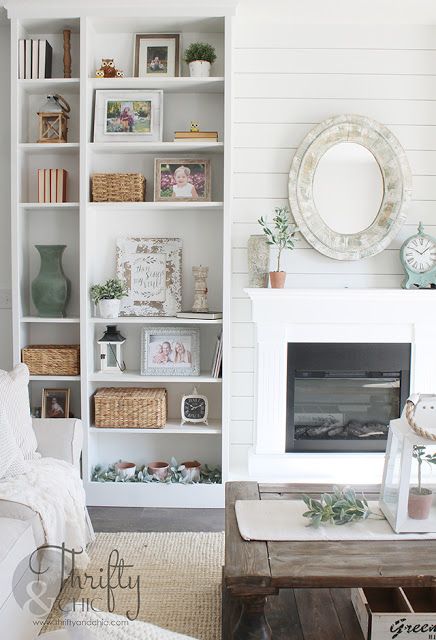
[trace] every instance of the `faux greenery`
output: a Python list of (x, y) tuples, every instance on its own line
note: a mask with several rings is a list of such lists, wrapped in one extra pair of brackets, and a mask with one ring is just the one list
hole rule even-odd
[(194, 42), (189, 45), (185, 51), (184, 55), (184, 59), (186, 63), (190, 63), (198, 60), (207, 61), (213, 64), (216, 59), (216, 55), (215, 48), (211, 45), (207, 43), (201, 42)]
[(280, 266), (281, 256), (283, 249), (294, 249), (294, 243), (293, 241), (298, 230), (297, 226), (294, 224), (289, 222), (289, 210), (286, 208), (275, 207), (275, 215), (273, 219), (273, 229), (270, 228), (262, 215), (258, 221), (267, 239), (267, 244), (276, 246), (278, 250), (277, 261), (277, 272), (281, 271)]
[(103, 284), (97, 284), (92, 286), (90, 290), (91, 297), (95, 304), (98, 304), (99, 301), (105, 299), (121, 299), (127, 295), (127, 289), (125, 284), (120, 280), (116, 278), (109, 279)]
[[(173, 484), (171, 483), (192, 484), (189, 478), (182, 478), (183, 465), (180, 465), (174, 457), (171, 459), (169, 473), (165, 480), (159, 480), (156, 476), (148, 474), (147, 465), (136, 468), (135, 475), (127, 478), (121, 473), (115, 469), (115, 463), (106, 467), (98, 465), (93, 468), (91, 476), (91, 480), (95, 482), (110, 482), (157, 483)], [(200, 473), (200, 483), (205, 484), (219, 484), (223, 481), (220, 467), (210, 467), (207, 465), (202, 465)]]
[(310, 519), (310, 525), (317, 527), (323, 524), (327, 524), (341, 525), (369, 518), (371, 516), (378, 519), (385, 517), (373, 513), (370, 509), (367, 501), (363, 494), (359, 499), (352, 488), (346, 487), (342, 490), (334, 486), (332, 494), (322, 493), (320, 500), (313, 499), (306, 495), (302, 497), (308, 509), (302, 516)]
[(414, 459), (416, 459), (418, 464), (418, 486), (415, 492), (421, 495), (429, 493), (429, 490), (422, 488), (422, 463), (425, 462), (429, 464), (436, 464), (436, 453), (430, 454), (426, 454), (426, 447), (421, 445), (414, 445), (412, 454)]

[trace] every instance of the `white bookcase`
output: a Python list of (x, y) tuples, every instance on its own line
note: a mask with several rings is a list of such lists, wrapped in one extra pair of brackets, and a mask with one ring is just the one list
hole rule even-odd
[[(139, 464), (176, 457), (179, 461), (191, 459), (222, 467), (224, 483), (228, 473), (230, 280), (231, 80), (231, 27), (235, 2), (177, 4), (134, 0), (115, 7), (79, 0), (66, 7), (50, 0), (34, 3), (18, 0), (6, 4), (11, 21), (12, 165), (13, 346), (14, 362), (21, 361), (21, 349), (28, 344), (81, 344), (81, 375), (77, 377), (31, 377), (31, 405), (39, 406), (43, 387), (71, 387), (71, 411), (84, 422), (83, 477), (89, 505), (134, 506), (212, 507), (223, 505), (223, 485), (177, 485), (91, 482), (91, 469), (97, 464), (110, 464), (119, 459), (132, 460)], [(223, 321), (192, 322), (175, 318), (118, 318), (117, 325), (127, 339), (125, 348), (126, 373), (104, 376), (99, 372), (96, 342), (109, 322), (96, 317), (89, 296), (89, 286), (115, 275), (115, 240), (121, 236), (178, 237), (183, 240), (183, 308), (190, 308), (193, 298), (192, 265), (209, 265), (209, 308), (223, 310)], [(92, 136), (95, 89), (163, 89), (163, 143), (93, 143)], [(210, 78), (190, 78), (186, 63), (181, 64), (181, 78), (132, 78), (134, 33), (181, 33), (181, 53), (191, 41), (204, 40), (214, 45), (218, 56)], [(93, 427), (93, 395), (100, 386), (166, 386), (169, 399), (169, 420), (164, 430), (104, 429)], [(201, 376), (197, 377), (145, 377), (140, 375), (140, 333), (144, 324), (200, 325)], [(212, 167), (212, 201), (207, 203), (153, 202), (153, 173), (154, 157), (208, 157)], [(67, 244), (63, 259), (64, 271), (73, 283), (67, 318), (38, 318), (30, 296), (30, 284), (39, 271), (39, 258), (34, 244)], [(141, 172), (147, 179), (146, 203), (91, 203), (89, 182), (93, 172)], [(38, 111), (47, 94), (60, 93), (71, 105), (68, 144), (37, 144)], [(53, 79), (18, 80), (18, 42), (20, 38), (46, 38), (53, 47)], [(68, 172), (68, 202), (64, 204), (37, 204), (37, 168), (67, 168)], [(191, 391), (194, 383), (209, 399), (209, 426), (180, 425), (180, 405), (182, 394)], [(191, 120), (197, 120), (203, 130), (218, 130), (219, 144), (173, 143), (174, 131), (188, 128)], [(102, 58), (113, 57), (126, 76), (119, 79), (95, 79), (94, 74)], [(210, 371), (216, 339), (222, 328), (224, 339), (222, 379), (211, 378)], [(64, 79), (62, 29), (72, 29), (72, 79)]]

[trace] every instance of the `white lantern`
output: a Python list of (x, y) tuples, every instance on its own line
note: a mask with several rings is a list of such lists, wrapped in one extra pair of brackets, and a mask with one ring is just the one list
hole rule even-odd
[(379, 506), (396, 533), (415, 533), (436, 532), (436, 509), (434, 495), (436, 488), (436, 396), (414, 394), (407, 402), (400, 419), (392, 420), (390, 425)]
[(101, 339), (97, 341), (100, 347), (100, 364), (102, 373), (117, 373), (125, 371), (126, 368), (123, 360), (122, 351), (122, 346), (125, 342), (125, 338), (119, 332), (116, 325), (108, 325), (104, 334)]

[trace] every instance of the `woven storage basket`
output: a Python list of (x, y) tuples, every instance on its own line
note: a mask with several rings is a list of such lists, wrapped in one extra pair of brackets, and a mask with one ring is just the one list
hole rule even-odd
[(98, 389), (94, 396), (95, 412), (95, 426), (109, 428), (140, 428), (144, 429), (161, 428), (165, 426), (167, 418), (167, 391), (163, 388), (119, 388), (107, 387)]
[(80, 345), (31, 345), (22, 349), (22, 362), (28, 366), (31, 375), (60, 375), (75, 376), (80, 375)]
[(92, 175), (92, 198), (94, 202), (124, 202), (145, 201), (145, 188), (146, 182), (143, 175), (136, 173), (101, 173)]

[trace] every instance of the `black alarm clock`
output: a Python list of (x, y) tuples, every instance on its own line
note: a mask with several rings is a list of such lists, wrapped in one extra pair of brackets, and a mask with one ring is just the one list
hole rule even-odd
[(194, 386), (193, 392), (188, 395), (184, 395), (182, 399), (181, 406), (182, 424), (188, 423), (201, 423), (208, 424), (208, 401), (207, 397), (198, 393), (196, 388)]

